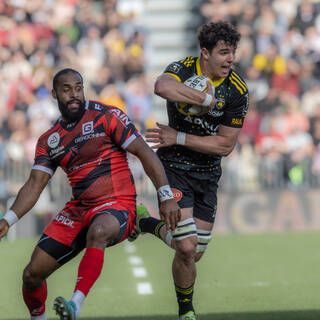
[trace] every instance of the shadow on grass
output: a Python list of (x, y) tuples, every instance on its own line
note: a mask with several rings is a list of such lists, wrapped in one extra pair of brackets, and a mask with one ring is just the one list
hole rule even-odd
[[(198, 315), (197, 320), (320, 320), (320, 310), (304, 310), (302, 311), (298, 310), (292, 311), (278, 311), (256, 312), (229, 313), (220, 313), (202, 314)], [(143, 315), (139, 316), (114, 317), (112, 316), (102, 317), (87, 317), (79, 318), (79, 320), (177, 320), (177, 316), (173, 315), (161, 316), (146, 316)], [(51, 318), (48, 320), (57, 320), (57, 318)], [(25, 320), (23, 319), (9, 319), (12, 320)]]

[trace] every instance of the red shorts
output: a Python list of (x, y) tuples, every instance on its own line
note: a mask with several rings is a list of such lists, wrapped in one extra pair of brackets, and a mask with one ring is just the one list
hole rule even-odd
[(86, 234), (89, 227), (94, 218), (95, 217), (101, 214), (111, 214), (118, 219), (120, 226), (120, 232), (116, 240), (110, 245), (113, 245), (122, 241), (130, 235), (134, 227), (134, 221), (136, 206), (135, 198), (131, 200), (115, 199), (115, 198), (99, 202), (92, 205), (85, 204), (78, 200), (69, 201), (65, 206), (56, 216), (46, 228), (43, 233), (55, 240), (67, 246), (75, 248), (79, 246), (79, 243), (84, 243), (86, 238)]

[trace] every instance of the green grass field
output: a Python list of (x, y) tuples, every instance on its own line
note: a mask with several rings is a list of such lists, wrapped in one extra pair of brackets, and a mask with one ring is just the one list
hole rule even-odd
[[(203, 258), (198, 264), (198, 273), (194, 301), (200, 320), (303, 320), (320, 319), (320, 233), (285, 233), (281, 234), (216, 236)], [(150, 236), (144, 236), (131, 245), (127, 241), (117, 246), (107, 250), (102, 274), (91, 291), (83, 306), (80, 319), (93, 320), (148, 320), (177, 320), (175, 296), (171, 278), (171, 263), (173, 252), (157, 239)], [(21, 276), (23, 268), (27, 264), (37, 238), (12, 242), (0, 241), (0, 320), (19, 319), (29, 319), (28, 313), (21, 296)], [(51, 319), (57, 319), (52, 310), (53, 299), (60, 294), (69, 299), (72, 294), (76, 277), (78, 265), (81, 255), (59, 270), (48, 279), (47, 316)], [(137, 284), (141, 282), (150, 284), (153, 294), (137, 294)], [(146, 271), (143, 277), (135, 277), (132, 269), (139, 267)]]

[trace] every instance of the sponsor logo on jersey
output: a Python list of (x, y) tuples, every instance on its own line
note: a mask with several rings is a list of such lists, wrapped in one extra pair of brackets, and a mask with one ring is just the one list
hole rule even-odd
[(177, 73), (181, 70), (182, 66), (180, 64), (173, 62), (175, 63), (173, 63), (169, 66), (167, 70), (168, 72)]
[(246, 100), (245, 103), (246, 104), (242, 106), (242, 116), (245, 117), (247, 113), (249, 105), (249, 97), (248, 93), (246, 94), (244, 95), (246, 96), (244, 96)]
[(211, 110), (207, 113), (213, 117), (218, 117), (223, 115), (224, 113), (224, 111), (214, 110), (215, 109)]
[(102, 133), (94, 133), (85, 135), (75, 139), (75, 143), (79, 143), (83, 141), (89, 140), (94, 138), (103, 137), (101, 136), (106, 136), (106, 133), (104, 132), (100, 132)]
[(240, 118), (232, 118), (231, 124), (238, 125), (242, 125), (242, 119)]
[(218, 126), (220, 125), (211, 124), (209, 123), (205, 120), (198, 117), (185, 116), (184, 120), (199, 126), (203, 129), (210, 135), (215, 135), (217, 134)]
[(55, 133), (52, 133), (49, 137), (47, 141), (49, 147), (52, 148), (56, 148), (58, 145), (60, 141), (60, 136), (58, 132), (53, 132)]
[(88, 122), (84, 123), (83, 122), (82, 129), (82, 134), (84, 135), (89, 134), (93, 132), (93, 121)]
[(73, 224), (74, 222), (74, 221), (67, 217), (61, 214), (58, 214), (55, 218), (54, 220), (58, 222), (59, 223), (61, 223), (69, 227), (74, 228)]
[(127, 127), (128, 125), (132, 123), (132, 122), (127, 115), (120, 110), (118, 109), (111, 109), (110, 112), (115, 114), (117, 118), (121, 121), (124, 126)]
[(62, 145), (56, 148), (51, 150), (49, 154), (49, 156), (50, 156), (53, 157), (51, 156), (55, 157), (63, 153), (64, 153), (64, 146)]
[(96, 110), (101, 111), (103, 107), (99, 104), (95, 103), (94, 107), (95, 109)]
[(180, 199), (181, 200), (183, 193), (179, 190), (175, 188), (171, 188), (174, 198), (174, 199), (177, 203)]
[(69, 129), (73, 127), (77, 124), (77, 121), (73, 121), (75, 122), (69, 123), (67, 125), (67, 129)]

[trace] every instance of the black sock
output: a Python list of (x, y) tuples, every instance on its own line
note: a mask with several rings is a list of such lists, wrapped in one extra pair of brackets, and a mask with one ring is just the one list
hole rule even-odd
[(147, 218), (145, 218), (140, 220), (139, 226), (140, 226), (142, 232), (145, 232), (153, 234), (159, 238), (160, 238), (159, 232), (161, 228), (165, 223), (161, 220), (151, 217)]
[(193, 304), (192, 303), (194, 288), (194, 286), (193, 285), (188, 288), (181, 288), (177, 286), (175, 286), (176, 293), (179, 309), (179, 316), (186, 313), (190, 311), (192, 311), (194, 312)]

